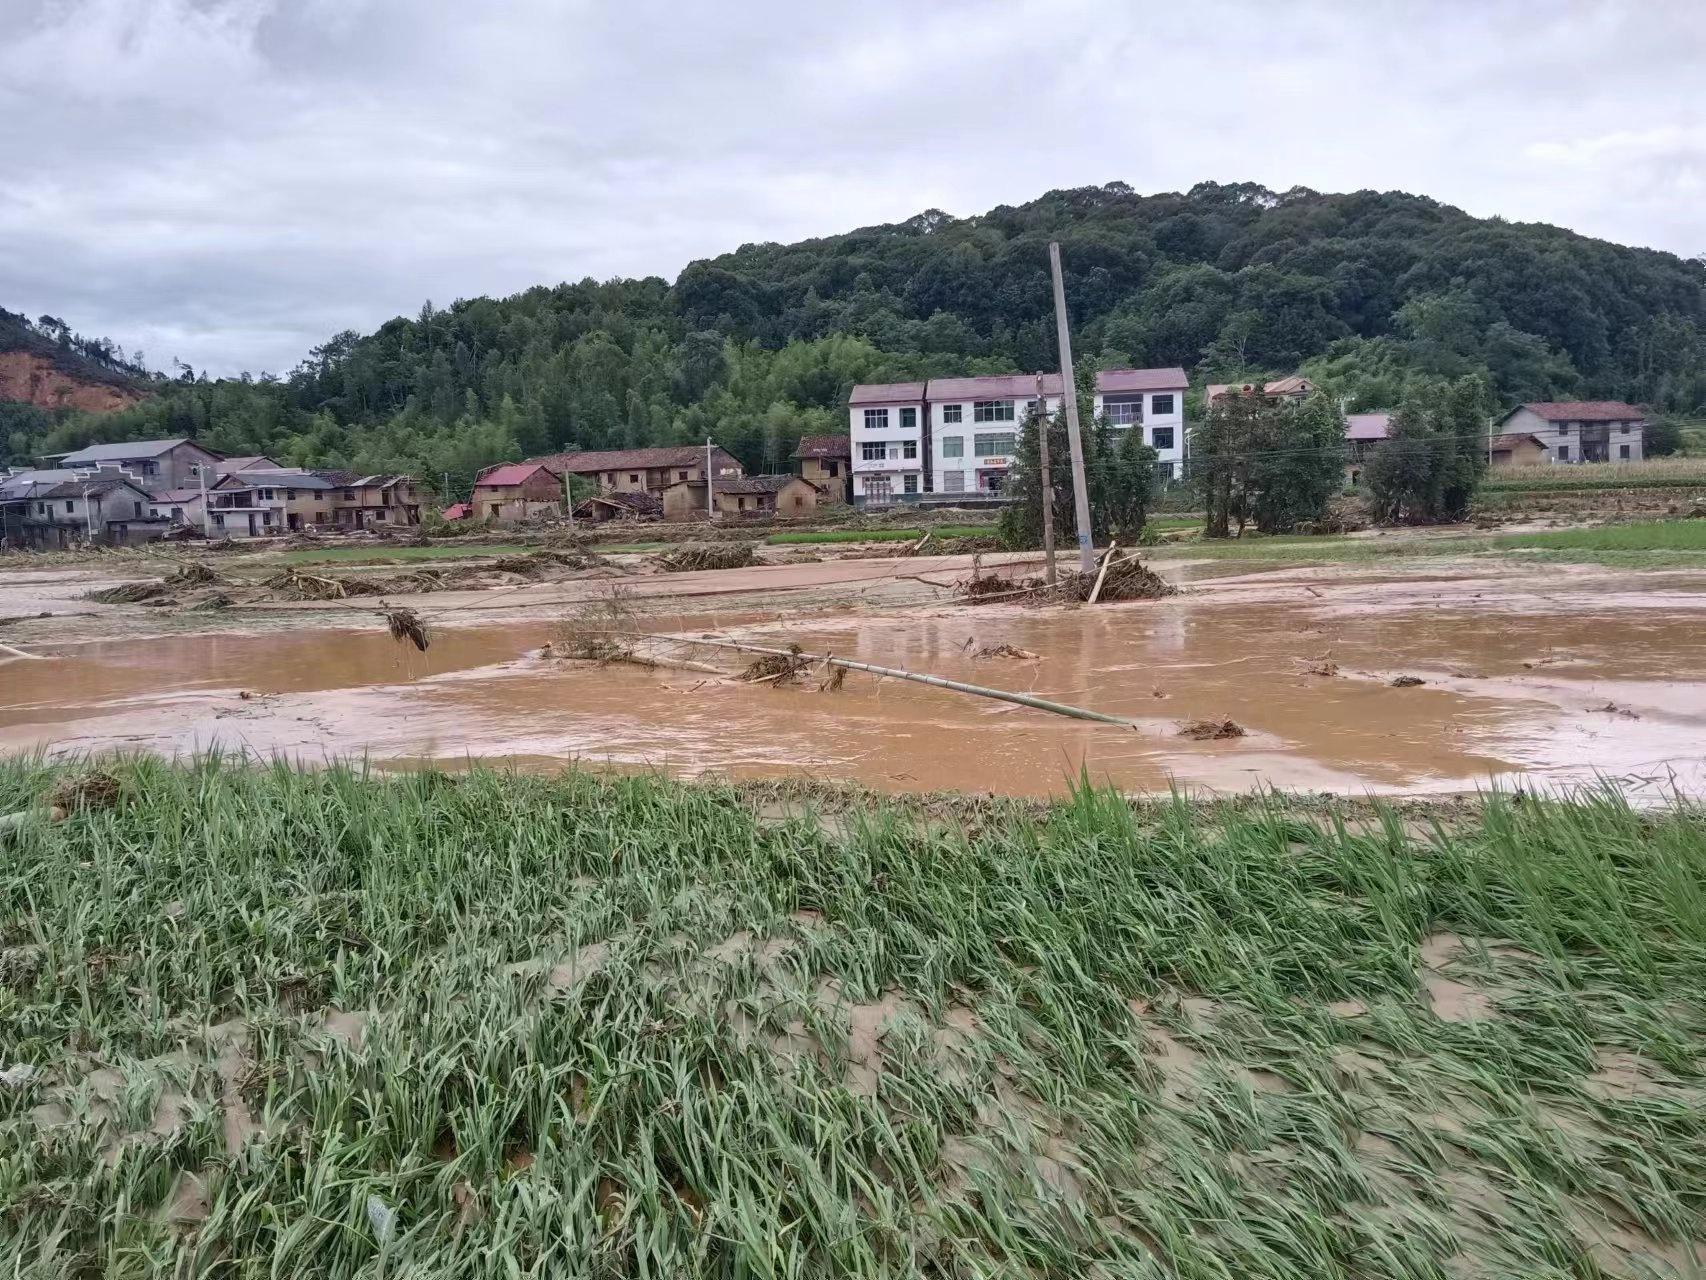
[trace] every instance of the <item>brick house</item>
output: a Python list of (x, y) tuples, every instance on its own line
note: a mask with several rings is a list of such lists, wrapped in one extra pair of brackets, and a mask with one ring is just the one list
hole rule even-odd
[(564, 487), (561, 474), (543, 462), (497, 464), (483, 469), (475, 478), (470, 505), (474, 518), (510, 521), (545, 514), (559, 514), (563, 507)]
[(849, 501), (851, 493), (851, 439), (845, 435), (803, 436), (789, 459), (797, 464), (797, 475), (818, 487), (822, 493), (822, 501), (828, 503)]
[[(575, 475), (594, 481), (601, 490), (619, 492), (644, 491), (661, 497), (665, 489), (681, 483), (704, 485), (707, 453), (705, 445), (684, 445), (604, 451), (581, 451), (549, 455), (527, 460), (545, 465), (559, 475)], [(738, 478), (745, 474), (740, 462), (718, 446), (711, 446), (710, 456), (714, 482)]]
[(796, 475), (762, 475), (731, 480), (717, 484), (714, 489), (714, 500), (718, 516), (748, 517), (777, 516), (783, 518), (802, 518), (815, 511), (822, 499), (822, 492), (815, 484)]

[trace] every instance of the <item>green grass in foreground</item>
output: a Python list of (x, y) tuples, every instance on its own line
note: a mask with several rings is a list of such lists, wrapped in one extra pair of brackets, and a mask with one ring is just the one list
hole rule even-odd
[[(804, 530), (773, 533), (766, 538), (766, 542), (774, 545), (909, 541), (916, 541), (924, 535), (924, 529), (898, 529), (886, 528), (870, 530)], [(930, 527), (933, 538), (986, 537), (996, 536), (997, 528), (992, 525), (943, 525)]]
[[(1706, 827), (1697, 811), (1639, 813), (1603, 793), (1560, 804), (1500, 799), (1451, 827), (1360, 826), (1272, 801), (1235, 807), (1139, 806), (1087, 788), (1057, 806), (962, 802), (947, 821), (892, 802), (859, 802), (832, 830), (806, 818), (761, 822), (742, 792), (641, 778), (421, 774), (399, 778), (145, 762), (122, 766), (119, 807), (21, 831), (0, 857), (0, 1065), (0, 1229), (13, 1277), (180, 1276), (1322, 1277), (1581, 1276), (1687, 1259), (1706, 1232)], [(38, 801), (55, 777), (36, 761), (0, 762), (0, 810)]]
[(357, 561), (380, 562), (527, 554), (533, 548), (517, 545), (432, 544), (424, 546), (356, 547), (319, 549), (305, 548), (282, 553), (282, 560), (292, 563), (327, 563)]
[(1144, 549), (1142, 555), (1181, 558), (1242, 559), (1261, 561), (1372, 561), (1400, 557), (1460, 556), (1486, 550), (1490, 540), (1481, 536), (1467, 534), (1430, 537), (1396, 536), (1381, 538), (1353, 538), (1319, 535), (1281, 535), (1209, 540), (1205, 539)]
[(1686, 519), (1681, 520), (1637, 522), (1513, 535), (1497, 538), (1494, 544), (1499, 549), (1538, 549), (1616, 551), (1681, 551), (1706, 552), (1706, 520)]

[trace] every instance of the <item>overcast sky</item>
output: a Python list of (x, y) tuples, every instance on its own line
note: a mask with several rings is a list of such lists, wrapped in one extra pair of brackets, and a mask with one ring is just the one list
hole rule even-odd
[(1557, 223), (1591, 234), (1691, 255), (1706, 252), (1706, 0), (978, 0), (746, 0), (726, 4), (637, 0), (0, 0), (0, 306), (59, 315), (80, 330), (144, 350), (155, 368), (177, 356), (215, 373), (290, 369), (328, 335), (459, 298), (581, 278), (677, 273), (688, 261), (757, 240), (788, 240), (903, 219), (932, 205), (963, 216), (1067, 186), (1123, 180), (1142, 192), (1182, 190), (1201, 180), (1418, 191), (1479, 214)]

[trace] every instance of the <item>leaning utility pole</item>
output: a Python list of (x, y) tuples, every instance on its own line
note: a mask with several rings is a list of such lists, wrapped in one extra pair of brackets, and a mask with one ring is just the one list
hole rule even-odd
[(1042, 493), (1042, 521), (1045, 556), (1045, 583), (1050, 586), (1056, 585), (1055, 545), (1053, 504), (1054, 498), (1050, 460), (1050, 421), (1046, 407), (1043, 375), (1039, 372), (1036, 377), (1036, 393), (1039, 415), (1037, 420), (1040, 478)]
[(712, 438), (708, 436), (706, 442), (705, 465), (705, 474), (707, 493), (707, 520), (714, 520), (714, 505), (712, 463)]
[(202, 532), (204, 540), (211, 540), (211, 516), (209, 505), (205, 464), (194, 464), (199, 479), (202, 504)]
[(566, 467), (563, 476), (565, 510), (567, 515), (569, 531), (572, 535), (575, 531), (574, 508), (574, 502), (572, 490), (571, 472)]
[(1066, 411), (1081, 573), (1088, 575), (1094, 571), (1090, 516), (1086, 483), (1063, 280), (1058, 242), (1051, 241), (1049, 247), (1064, 403)]

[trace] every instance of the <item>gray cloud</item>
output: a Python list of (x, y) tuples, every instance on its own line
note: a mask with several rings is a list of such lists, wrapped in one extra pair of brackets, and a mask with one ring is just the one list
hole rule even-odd
[(689, 260), (754, 240), (787, 240), (904, 218), (931, 205), (964, 215), (1060, 186), (1123, 180), (1140, 190), (1184, 189), (1201, 179), (1419, 191), (1483, 215), (1555, 222), (1595, 235), (1692, 254), (1706, 250), (1699, 214), (1706, 182), (1706, 4), (1606, 0), (1204, 0), (1188, 7), (1116, 0), (868, 0), (864, 3), (703, 5), (646, 0), (47, 0), (0, 0), (0, 120), (0, 305), (55, 313), (163, 363), (176, 356), (216, 372), (289, 368), (324, 337), (436, 302), (588, 276), (674, 274)]

